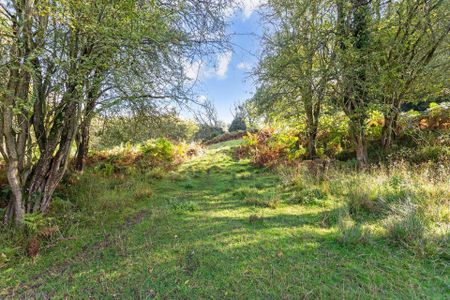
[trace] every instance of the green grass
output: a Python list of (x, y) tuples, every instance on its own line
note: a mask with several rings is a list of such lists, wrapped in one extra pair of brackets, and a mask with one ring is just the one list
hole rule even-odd
[[(45, 249), (34, 260), (15, 254), (0, 269), (0, 298), (78, 298), (199, 299), (281, 299), (321, 298), (326, 299), (416, 299), (420, 298), (443, 299), (449, 295), (448, 260), (421, 258), (404, 248), (388, 243), (382, 238), (375, 236), (370, 243), (344, 243), (336, 221), (324, 226), (324, 219), (328, 220), (341, 209), (333, 199), (312, 189), (303, 190), (293, 198), (302, 200), (292, 201), (293, 194), (277, 175), (267, 170), (255, 169), (246, 160), (236, 161), (231, 157), (232, 148), (239, 142), (233, 141), (210, 147), (206, 155), (198, 157), (184, 164), (176, 171), (167, 173), (161, 180), (135, 172), (119, 178), (111, 178), (88, 172), (74, 185), (61, 191), (61, 198), (75, 203), (67, 209), (73, 219), (61, 221), (63, 239)], [(4, 238), (13, 236), (12, 232), (0, 234), (0, 247), (11, 247)], [(248, 199), (265, 203), (276, 198), (277, 206), (248, 204)]]

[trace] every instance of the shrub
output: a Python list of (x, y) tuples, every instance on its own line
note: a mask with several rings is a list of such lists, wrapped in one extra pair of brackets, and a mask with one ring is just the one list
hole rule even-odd
[(399, 204), (392, 208), (392, 213), (384, 222), (384, 226), (386, 230), (388, 239), (395, 243), (400, 243), (408, 247), (416, 247), (419, 243), (423, 242), (426, 230), (426, 221), (424, 216), (419, 214), (418, 210), (418, 206), (410, 201), (406, 201), (406, 202)]
[(163, 163), (170, 163), (174, 161), (175, 157), (175, 147), (172, 142), (165, 139), (158, 139), (156, 140), (150, 140), (141, 145), (140, 149), (146, 160), (150, 159), (150, 163), (154, 164)]
[(222, 127), (205, 125), (200, 125), (199, 129), (198, 130), (195, 134), (194, 136), (194, 140), (205, 141), (207, 141), (219, 136), (225, 133), (225, 132)]
[(247, 126), (244, 118), (241, 114), (237, 114), (234, 118), (230, 126), (229, 127), (229, 132), (242, 131), (243, 131), (247, 130)]
[(166, 139), (157, 139), (155, 140), (149, 140), (144, 143), (137, 145), (128, 144), (113, 148), (109, 150), (97, 151), (91, 152), (87, 161), (88, 165), (94, 165), (97, 172), (101, 173), (105, 176), (109, 176), (120, 173), (128, 172), (134, 172), (138, 170), (150, 168), (159, 168), (168, 169), (179, 164), (193, 156), (203, 153), (203, 148), (200, 144), (192, 143), (188, 144), (184, 143), (174, 144), (170, 141)]
[(410, 190), (409, 183), (404, 180), (401, 175), (396, 175), (395, 172), (400, 172), (400, 169), (396, 170), (394, 169), (390, 175), (385, 173), (383, 169), (376, 169), (372, 172), (364, 175), (358, 175), (350, 180), (347, 185), (346, 200), (352, 215), (356, 216), (362, 213), (367, 213), (377, 215), (382, 215), (388, 212), (390, 206), (407, 200), (408, 198), (413, 197), (413, 192)]
[(98, 150), (111, 148), (126, 143), (138, 144), (153, 138), (164, 136), (172, 140), (178, 141), (187, 140), (192, 140), (194, 133), (198, 130), (198, 126), (192, 121), (182, 119), (172, 112), (154, 114), (140, 113), (133, 116), (108, 117), (106, 118), (99, 115), (95, 116), (92, 122), (91, 132), (91, 136), (90, 140), (93, 148)]
[(430, 161), (436, 162), (440, 162), (450, 161), (450, 147), (447, 147), (443, 145), (435, 145), (431, 146), (427, 146), (420, 148), (413, 154), (411, 158), (414, 162), (418, 163)]
[(53, 227), (54, 223), (54, 222), (53, 218), (44, 216), (44, 215), (38, 213), (35, 213), (31, 214), (26, 214), (25, 217), (24, 222), (25, 228), (28, 234), (31, 235), (38, 235), (42, 229), (49, 227)]
[(319, 188), (315, 187), (306, 187), (294, 193), (294, 196), (291, 201), (295, 203), (302, 204), (315, 204), (327, 198), (327, 195), (322, 192)]
[(106, 163), (102, 163), (96, 166), (95, 169), (96, 171), (101, 173), (103, 175), (107, 177), (111, 176), (114, 172), (114, 165), (110, 164), (112, 163), (104, 162)]
[(282, 133), (281, 132), (275, 133), (275, 130), (271, 128), (266, 128), (253, 134), (249, 132), (244, 138), (244, 143), (238, 151), (238, 156), (245, 155), (250, 156), (253, 164), (259, 167), (273, 167), (283, 161), (288, 160), (291, 155), (295, 155), (295, 151), (293, 151), (297, 138), (291, 135)]
[(371, 234), (369, 230), (361, 225), (356, 223), (348, 215), (341, 217), (338, 223), (338, 228), (339, 232), (338, 239), (341, 243), (349, 245), (365, 244), (369, 242), (371, 238)]
[(376, 191), (366, 189), (364, 186), (350, 186), (347, 195), (347, 202), (349, 209), (351, 215), (357, 215), (361, 213), (371, 213), (376, 214), (384, 212), (385, 207), (384, 203), (377, 197)]
[(328, 227), (336, 225), (344, 218), (349, 216), (349, 211), (347, 205), (342, 205), (344, 206), (336, 207), (332, 210), (326, 211), (321, 217), (321, 221), (320, 219), (321, 226), (326, 227)]

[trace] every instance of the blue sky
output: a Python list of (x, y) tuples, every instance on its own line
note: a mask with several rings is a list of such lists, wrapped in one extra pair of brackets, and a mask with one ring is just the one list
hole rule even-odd
[(195, 89), (201, 101), (207, 99), (213, 102), (218, 112), (219, 119), (229, 124), (232, 120), (232, 108), (234, 103), (238, 102), (242, 102), (252, 96), (255, 90), (254, 85), (254, 79), (250, 77), (249, 72), (257, 64), (257, 57), (260, 44), (261, 26), (257, 9), (261, 1), (259, 0), (242, 0), (240, 7), (230, 18), (230, 24), (228, 28), (228, 33), (231, 34), (231, 39), (233, 50), (219, 54), (211, 59), (213, 61), (209, 64), (204, 64), (200, 62), (195, 62), (188, 66), (187, 75), (193, 78), (199, 78)]

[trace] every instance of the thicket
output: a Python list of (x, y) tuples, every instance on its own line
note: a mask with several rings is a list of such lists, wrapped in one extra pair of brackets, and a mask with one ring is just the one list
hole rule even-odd
[[(449, 62), (446, 49), (450, 28), (448, 21), (448, 6), (439, 0), (428, 1), (406, 0), (392, 2), (355, 0), (348, 1), (308, 0), (297, 1), (287, 0), (272, 0), (267, 3), (264, 20), (266, 30), (263, 41), (264, 51), (258, 66), (254, 72), (260, 86), (250, 102), (259, 116), (272, 123), (287, 123), (298, 132), (297, 149), (310, 159), (323, 155), (323, 151), (341, 152), (332, 145), (352, 152), (359, 169), (366, 169), (370, 162), (369, 152), (375, 137), (378, 141), (380, 153), (385, 156), (398, 154), (396, 147), (404, 138), (421, 139), (421, 131), (413, 132), (402, 123), (415, 120), (402, 115), (405, 104), (415, 104), (435, 99), (448, 99), (448, 72)], [(432, 128), (440, 122), (439, 129), (448, 129), (448, 109), (440, 105), (435, 105), (441, 113), (437, 124), (433, 119), (433, 106), (429, 110), (429, 116), (423, 120), (422, 126)], [(329, 139), (329, 135), (337, 137)]]
[[(52, 203), (47, 214), (43, 215), (38, 213), (29, 214), (25, 216), (23, 228), (18, 229), (2, 230), (0, 236), (5, 239), (1, 242), (0, 261), (0, 268), (12, 259), (24, 256), (35, 257), (44, 247), (50, 247), (74, 231), (78, 230), (78, 226), (83, 226), (90, 222), (97, 222), (90, 218), (107, 209), (120, 209), (125, 212), (131, 202), (152, 198), (152, 191), (149, 187), (149, 181), (165, 177), (176, 169), (178, 165), (195, 156), (200, 155), (204, 152), (203, 146), (196, 143), (187, 144), (183, 142), (175, 143), (163, 138), (149, 140), (138, 144), (126, 144), (105, 150), (90, 150), (86, 163), (88, 167), (87, 174), (82, 174), (73, 170), (69, 170), (62, 180), (62, 186), (56, 190)], [(5, 180), (0, 181), (3, 193), (0, 197), (0, 203), (8, 202), (9, 192)], [(131, 191), (132, 198), (129, 197), (130, 191), (126, 188), (129, 180), (138, 181), (137, 189)], [(116, 185), (121, 185), (124, 193), (128, 193), (128, 197), (125, 201), (122, 194), (116, 189)], [(108, 211), (109, 215), (114, 212)]]
[(174, 112), (169, 114), (155, 115), (145, 115), (110, 117), (99, 116), (93, 119), (91, 138), (91, 148), (97, 150), (107, 149), (124, 144), (138, 144), (148, 140), (163, 137), (173, 141), (180, 142), (185, 141), (190, 142), (194, 141), (194, 136), (198, 131), (200, 127), (192, 121), (182, 119)]
[(149, 140), (138, 144), (129, 143), (117, 146), (105, 150), (91, 151), (87, 160), (88, 165), (98, 170), (103, 170), (105, 174), (119, 173), (131, 168), (137, 170), (146, 171), (154, 169), (158, 171), (166, 169), (167, 170), (172, 169), (187, 159), (194, 156), (201, 154), (203, 150), (201, 145), (196, 143), (190, 143), (180, 142), (175, 144), (169, 140), (162, 138)]
[(135, 116), (141, 114), (159, 116), (175, 105), (187, 105), (193, 97), (191, 92), (192, 79), (186, 75), (189, 64), (207, 55), (222, 52), (226, 46), (225, 21), (225, 10), (229, 8), (229, 1), (223, 0), (201, 2), (190, 0), (161, 2), (129, 0), (111, 1), (76, 1), (8, 0), (0, 2), (0, 152), (5, 162), (8, 182), (10, 189), (9, 199), (2, 223), (22, 226), (27, 214), (46, 213), (50, 206), (53, 194), (67, 171), (75, 147), (75, 169), (83, 169), (90, 145), (92, 120), (96, 114), (113, 115), (113, 120), (125, 116)]
[[(444, 164), (450, 163), (450, 137), (449, 133), (450, 119), (450, 112), (448, 102), (439, 104), (431, 103), (429, 108), (424, 112), (411, 111), (399, 114), (398, 139), (396, 143), (392, 145), (392, 150), (390, 154), (384, 153), (380, 143), (383, 127), (383, 118), (380, 112), (372, 111), (367, 121), (366, 128), (368, 144), (368, 156), (370, 164), (388, 164), (398, 161), (405, 161), (411, 163), (417, 163), (432, 162)], [(249, 133), (244, 136), (244, 142), (237, 151), (238, 156), (249, 156), (255, 165), (269, 167), (285, 164), (300, 164), (302, 160), (309, 159), (307, 131), (306, 127), (300, 128), (294, 124), (286, 122), (280, 122), (254, 133)], [(349, 119), (343, 114), (337, 114), (332, 116), (323, 116), (320, 120), (316, 143), (316, 159), (345, 161), (350, 165), (358, 166), (355, 157), (356, 150), (349, 129)]]

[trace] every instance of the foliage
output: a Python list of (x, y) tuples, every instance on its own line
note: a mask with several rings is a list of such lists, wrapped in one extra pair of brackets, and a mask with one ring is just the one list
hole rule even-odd
[(205, 142), (206, 145), (210, 145), (224, 142), (232, 140), (238, 140), (244, 137), (248, 134), (247, 131), (238, 131), (234, 132), (228, 132), (218, 136)]
[(233, 120), (228, 129), (229, 132), (244, 131), (248, 130), (244, 119), (243, 116), (239, 115), (236, 115)]
[(165, 139), (159, 139), (155, 140), (150, 140), (144, 143), (140, 146), (140, 150), (146, 159), (148, 157), (150, 160), (158, 162), (166, 162), (171, 163), (174, 159), (175, 152), (175, 148), (173, 144), (169, 141)]
[[(399, 132), (397, 142), (392, 145), (394, 152), (387, 156), (383, 154), (379, 140), (383, 130), (383, 119), (381, 113), (375, 110), (370, 112), (365, 129), (367, 139), (369, 143), (368, 152), (370, 163), (381, 163), (404, 160), (413, 163), (421, 163), (430, 161), (445, 163), (450, 161), (450, 141), (446, 124), (448, 116), (448, 110), (445, 104), (435, 106), (437, 124), (441, 124), (439, 128), (423, 126), (420, 124), (427, 124), (430, 117), (429, 109), (423, 113), (417, 112), (411, 112), (401, 114), (399, 120)], [(290, 122), (278, 122), (273, 124), (278, 129), (264, 129), (244, 137), (244, 144), (237, 150), (240, 157), (250, 157), (258, 165), (262, 166), (279, 165), (287, 162), (294, 163), (307, 158), (307, 150), (308, 138), (304, 127), (296, 126)], [(319, 158), (337, 159), (343, 161), (351, 161), (356, 150), (349, 132), (349, 126), (348, 119), (343, 113), (332, 115), (324, 114), (320, 119), (320, 129), (317, 134), (316, 148)]]
[[(184, 105), (192, 99), (192, 80), (186, 73), (187, 64), (182, 62), (200, 60), (205, 55), (220, 52), (226, 42), (224, 10), (228, 8), (230, 3), (222, 0), (202, 2), (188, 0), (167, 2), (127, 0), (117, 1), (25, 1), (5, 0), (0, 5), (0, 32), (1, 120), (0, 137), (1, 153), (8, 165), (9, 179), (12, 195), (5, 216), (5, 222), (14, 222), (20, 227), (27, 213), (44, 213), (48, 210), (56, 188), (66, 172), (73, 145), (77, 147), (75, 166), (81, 172), (88, 152), (92, 117), (98, 112), (115, 120), (138, 115), (174, 118), (171, 108), (175, 104)], [(130, 139), (130, 133), (109, 142), (116, 146), (118, 140)], [(155, 136), (150, 136), (135, 136), (141, 141)], [(185, 134), (173, 132), (176, 137)], [(179, 129), (183, 124), (171, 128)]]
[(110, 118), (98, 117), (93, 120), (91, 141), (92, 148), (99, 150), (116, 146), (127, 143), (135, 144), (143, 142), (147, 140), (162, 137), (179, 142), (184, 141), (192, 141), (194, 134), (197, 130), (197, 126), (193, 122), (182, 120), (174, 114), (164, 114), (162, 115), (156, 115), (146, 116), (138, 115), (130, 117), (120, 117)]
[(258, 166), (265, 166), (269, 167), (274, 166), (280, 162), (297, 158), (301, 155), (302, 151), (296, 150), (296, 145), (298, 138), (284, 131), (276, 131), (271, 128), (266, 128), (255, 133), (248, 133), (244, 138), (244, 142), (237, 151), (239, 151), (239, 156), (250, 156), (254, 164)]
[[(297, 123), (303, 137), (298, 146), (306, 149), (308, 158), (320, 157), (327, 147), (333, 156), (341, 152), (340, 147), (346, 148), (346, 155), (354, 156), (360, 169), (368, 167), (370, 156), (368, 152), (374, 141), (379, 143), (383, 152), (389, 152), (402, 133), (400, 116), (404, 102), (417, 104), (439, 98), (448, 99), (448, 79), (445, 75), (449, 60), (445, 48), (448, 41), (449, 24), (441, 21), (449, 14), (446, 5), (438, 0), (428, 2), (409, 0), (390, 2), (368, 2), (360, 0), (346, 1), (307, 1), (273, 0), (268, 2), (264, 11), (265, 31), (263, 38), (264, 51), (255, 74), (259, 83), (256, 93), (247, 103), (256, 107), (255, 115), (265, 117), (266, 121), (285, 122), (291, 125)], [(345, 132), (336, 139), (331, 139), (332, 146), (320, 144), (320, 133), (329, 131), (321, 121), (327, 118), (339, 119), (343, 113), (347, 116)], [(448, 122), (448, 110), (446, 116), (434, 118), (430, 109), (430, 116), (421, 122), (423, 127), (444, 128)], [(339, 139), (345, 140), (345, 144), (340, 143)]]
[(393, 213), (385, 221), (384, 225), (389, 239), (396, 243), (400, 243), (406, 246), (413, 246), (422, 240), (426, 233), (427, 225), (417, 210), (417, 206), (408, 201), (400, 204), (393, 208)]
[(223, 128), (218, 126), (212, 126), (204, 124), (200, 124), (198, 129), (196, 133), (194, 135), (194, 140), (201, 141), (205, 142), (211, 140), (224, 134), (225, 132)]
[[(161, 138), (147, 141), (143, 143), (134, 145), (130, 144), (115, 147), (108, 150), (92, 151), (89, 156), (88, 161), (88, 165), (93, 166), (104, 175), (109, 176), (115, 173), (123, 173), (129, 172), (133, 169), (138, 169), (143, 170), (150, 169), (149, 172), (159, 173), (164, 171), (165, 168), (169, 169), (178, 165), (186, 160), (202, 153), (202, 146), (194, 143), (189, 144), (183, 143), (176, 144), (166, 139)], [(164, 169), (159, 171), (159, 168)]]

